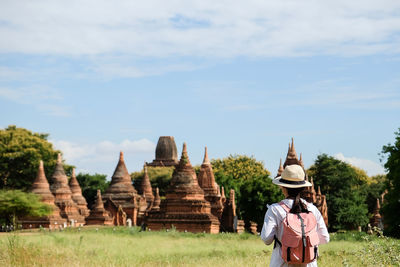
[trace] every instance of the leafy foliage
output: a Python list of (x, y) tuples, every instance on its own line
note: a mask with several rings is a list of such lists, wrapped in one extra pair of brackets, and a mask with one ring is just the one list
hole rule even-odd
[(241, 200), (238, 204), (241, 211), (242, 218), (247, 222), (252, 221), (256, 222), (258, 225), (258, 231), (261, 231), (264, 219), (265, 214), (267, 210), (267, 204), (270, 204), (278, 202), (284, 197), (279, 187), (273, 184), (271, 178), (267, 175), (262, 176), (258, 176), (244, 181), (240, 188), (240, 192)]
[(98, 189), (100, 190), (102, 194), (103, 194), (109, 185), (110, 182), (106, 180), (107, 175), (100, 174), (96, 174), (98, 173), (92, 175), (87, 173), (79, 173), (76, 177), (80, 186), (82, 190), (82, 194), (85, 198), (88, 204), (88, 207), (91, 208), (95, 201)]
[(215, 159), (211, 160), (211, 162), (214, 172), (222, 171), (225, 175), (233, 179), (238, 181), (242, 181), (253, 178), (260, 175), (270, 175), (269, 171), (265, 169), (263, 162), (258, 161), (253, 157), (242, 155), (230, 155), (226, 158), (222, 159)]
[(368, 222), (366, 196), (365, 190), (362, 190), (366, 182), (365, 177), (358, 171), (350, 165), (325, 154), (321, 154), (317, 158), (314, 164), (308, 171), (308, 175), (314, 177), (314, 182), (316, 186), (320, 186), (323, 193), (326, 197), (328, 207), (329, 227), (330, 230), (346, 229), (355, 229), (358, 225), (365, 226)]
[[(161, 196), (165, 196), (166, 191), (170, 183), (174, 169), (174, 167), (147, 167), (149, 177), (151, 184), (154, 190), (157, 186), (159, 188), (159, 192)], [(141, 184), (141, 182), (144, 176), (144, 172), (142, 171), (140, 172), (135, 172), (131, 173), (131, 177), (133, 181), (135, 188), (138, 190)]]
[(235, 197), (238, 210), (237, 213), (242, 220), (243, 218), (246, 222), (253, 221), (257, 223), (259, 227), (261, 227), (266, 210), (266, 205), (277, 202), (283, 198), (279, 187), (272, 184), (272, 180), (270, 177), (270, 173), (265, 168), (263, 163), (254, 158), (243, 155), (238, 155), (234, 156), (230, 155), (229, 157), (222, 159), (216, 159), (211, 161), (217, 183), (226, 189), (226, 196), (229, 197), (229, 189), (235, 189)]
[(20, 218), (27, 216), (41, 217), (50, 214), (52, 211), (51, 206), (41, 202), (38, 195), (31, 193), (26, 193), (19, 190), (0, 190), (0, 209), (1, 219), (4, 219), (3, 223), (12, 223), (15, 227), (15, 222)]
[[(36, 176), (38, 166), (40, 160), (43, 160), (45, 164), (45, 171), (47, 175), (51, 174), (54, 169), (56, 163), (57, 155), (60, 151), (54, 149), (52, 144), (47, 141), (48, 134), (35, 133), (23, 128), (18, 128), (15, 126), (9, 126), (8, 128), (0, 130), (0, 188), (28, 190), (31, 186)], [(67, 170), (67, 174), (71, 172), (72, 166), (64, 165)]]
[(396, 135), (394, 145), (390, 144), (383, 146), (382, 151), (383, 154), (387, 154), (388, 156), (387, 160), (384, 166), (388, 171), (386, 176), (387, 178), (388, 192), (385, 196), (385, 202), (383, 207), (385, 230), (385, 234), (389, 234), (398, 238), (400, 237), (400, 218), (399, 214), (400, 206), (400, 130), (394, 134)]

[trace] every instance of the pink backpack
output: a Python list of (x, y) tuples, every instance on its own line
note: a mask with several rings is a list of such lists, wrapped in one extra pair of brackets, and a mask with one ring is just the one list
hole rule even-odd
[(296, 214), (288, 212), (291, 210), (282, 202), (278, 203), (286, 212), (286, 217), (283, 221), (283, 233), (281, 242), (275, 236), (275, 240), (281, 247), (282, 257), (285, 262), (292, 264), (305, 264), (314, 261), (317, 257), (318, 251), (319, 237), (317, 231), (317, 222), (313, 212)]

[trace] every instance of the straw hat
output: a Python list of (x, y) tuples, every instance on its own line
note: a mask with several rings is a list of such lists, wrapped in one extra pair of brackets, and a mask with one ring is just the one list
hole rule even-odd
[(293, 188), (308, 187), (313, 185), (309, 182), (305, 180), (305, 173), (303, 169), (300, 165), (290, 165), (286, 166), (280, 177), (275, 178), (273, 181), (274, 184), (289, 188)]

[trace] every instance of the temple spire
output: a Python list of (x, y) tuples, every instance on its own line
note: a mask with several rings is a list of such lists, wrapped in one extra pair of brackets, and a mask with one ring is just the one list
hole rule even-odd
[(184, 165), (190, 166), (191, 166), (191, 165), (188, 155), (187, 150), (187, 146), (185, 141), (183, 144), (183, 146), (181, 158), (179, 164), (181, 166), (186, 166)]
[(302, 166), (304, 170), (304, 166), (304, 165), (302, 157), (302, 153), (300, 153), (300, 157), (299, 162), (301, 167)]
[(297, 156), (297, 154), (294, 145), (294, 139), (293, 137), (291, 143), (289, 143), (289, 147), (286, 159), (283, 166), (284, 168), (289, 165), (294, 165), (294, 164), (298, 165), (302, 165), (301, 164)]
[(98, 188), (97, 192), (96, 201), (94, 207), (94, 209), (104, 209), (104, 206), (101, 194), (101, 192)]
[(207, 145), (205, 148), (205, 152), (204, 157), (203, 164), (210, 164), (209, 158), (208, 155)]
[(280, 159), (280, 162), (276, 177), (274, 178), (276, 178), (280, 176), (281, 176), (281, 175), (284, 170), (282, 163), (282, 159)]

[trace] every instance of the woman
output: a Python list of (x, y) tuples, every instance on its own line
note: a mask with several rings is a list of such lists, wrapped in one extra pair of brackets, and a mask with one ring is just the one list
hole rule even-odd
[[(296, 265), (286, 263), (282, 257), (281, 247), (278, 245), (282, 239), (283, 229), (283, 221), (285, 220), (287, 212), (293, 213), (298, 214), (304, 212), (310, 212), (315, 216), (317, 224), (317, 231), (319, 239), (319, 244), (324, 244), (329, 242), (329, 235), (322, 216), (318, 209), (312, 204), (300, 198), (300, 195), (303, 190), (312, 185), (305, 178), (305, 173), (302, 167), (298, 165), (287, 165), (281, 176), (273, 180), (273, 183), (279, 185), (285, 197), (285, 199), (280, 203), (275, 203), (268, 207), (268, 211), (266, 213), (261, 234), (261, 238), (266, 245), (270, 245), (277, 238), (271, 257), (270, 267), (283, 267), (298, 266), (317, 267), (317, 262), (316, 258), (312, 263)], [(286, 210), (282, 205), (287, 206), (287, 211)]]

